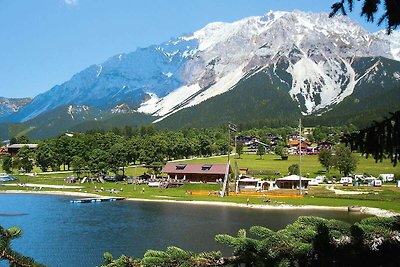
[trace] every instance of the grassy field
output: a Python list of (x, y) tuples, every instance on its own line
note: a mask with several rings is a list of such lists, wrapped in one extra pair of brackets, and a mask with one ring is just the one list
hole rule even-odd
[[(281, 160), (279, 156), (273, 155), (265, 155), (261, 158), (257, 155), (248, 155), (246, 154), (237, 159), (238, 168), (247, 168), (250, 170), (259, 170), (278, 171), (282, 175), (287, 175), (289, 166), (293, 164), (299, 164), (299, 157), (295, 155), (290, 155), (288, 160)], [(354, 174), (364, 174), (364, 173), (372, 175), (376, 177), (383, 173), (395, 173), (400, 179), (400, 164), (394, 168), (389, 159), (382, 162), (375, 163), (375, 162), (372, 158), (367, 159), (359, 154), (356, 154), (358, 159), (358, 167)], [(319, 175), (326, 175), (325, 169), (320, 165), (317, 155), (307, 155), (302, 157), (301, 161), (302, 173), (303, 177), (308, 174), (311, 177), (315, 177)], [(227, 156), (223, 157), (218, 157), (199, 159), (195, 159), (184, 162), (199, 163), (227, 163)], [(339, 171), (333, 170), (327, 175), (340, 177)], [(233, 157), (231, 157), (231, 166), (234, 167)], [(265, 178), (261, 176), (260, 178)]]
[[(271, 193), (267, 192), (265, 196), (272, 201), (266, 204), (261, 194), (257, 195), (253, 194), (241, 194), (237, 195), (232, 193), (227, 197), (221, 198), (213, 194), (220, 190), (221, 186), (217, 184), (188, 184), (178, 188), (173, 188), (165, 189), (150, 187), (146, 185), (134, 185), (123, 182), (116, 183), (111, 182), (97, 183), (73, 184), (76, 185), (83, 185), (85, 189), (58, 189), (59, 191), (70, 192), (95, 193), (100, 195), (159, 200), (164, 200), (207, 201), (229, 202), (240, 203), (246, 203), (248, 197), (251, 204), (274, 205), (284, 204), (293, 205), (343, 206), (352, 206), (354, 205), (379, 208), (400, 213), (400, 189), (394, 187), (394, 185), (385, 186), (380, 188), (359, 187), (356, 189), (370, 192), (364, 195), (336, 195), (324, 187), (326, 186), (309, 187), (307, 196), (301, 197), (276, 197)], [(0, 190), (9, 190), (13, 189), (26, 191), (33, 190), (33, 188), (19, 187), (0, 186)], [(44, 181), (40, 178), (31, 178), (30, 183), (37, 183), (38, 185), (35, 190), (37, 190)], [(47, 180), (46, 183), (60, 185), (65, 184), (60, 180), (55, 179), (53, 180)], [(210, 192), (211, 196), (205, 195), (196, 195), (196, 191), (203, 191)], [(54, 191), (57, 189), (49, 189), (43, 188), (39, 191)], [(114, 194), (107, 191), (113, 189), (118, 193)], [(344, 189), (341, 185), (335, 188)], [(350, 186), (349, 190), (355, 188)]]
[[(123, 182), (116, 183), (107, 182), (105, 183), (96, 183), (74, 184), (85, 186), (81, 190), (71, 189), (60, 189), (60, 191), (77, 191), (87, 193), (96, 193), (102, 195), (115, 195), (123, 197), (148, 199), (167, 200), (204, 201), (216, 201), (246, 203), (248, 197), (251, 204), (276, 205), (280, 204), (299, 205), (340, 206), (348, 206), (355, 205), (380, 208), (400, 213), (400, 189), (395, 187), (394, 183), (377, 188), (363, 186), (358, 187), (335, 185), (336, 189), (368, 192), (368, 194), (358, 195), (336, 195), (331, 191), (327, 190), (326, 186), (309, 187), (307, 196), (301, 197), (276, 197), (267, 191), (267, 196), (272, 201), (268, 203), (264, 202), (261, 194), (257, 195), (238, 195), (232, 194), (228, 197), (222, 198), (218, 197), (213, 194), (221, 189), (221, 184), (187, 184), (179, 188), (162, 189), (158, 188), (151, 188), (146, 185), (134, 185)], [(239, 168), (248, 168), (252, 170), (260, 170), (279, 171), (283, 176), (287, 174), (288, 166), (298, 163), (298, 156), (290, 156), (286, 162), (274, 155), (266, 155), (261, 159), (256, 155), (242, 155), (237, 161)], [(359, 163), (356, 173), (366, 173), (377, 176), (381, 173), (395, 173), (398, 178), (400, 174), (400, 166), (393, 167), (390, 162), (376, 163), (372, 160), (359, 156)], [(24, 175), (16, 175), (21, 183), (33, 183), (38, 185), (36, 190), (43, 184), (66, 185), (65, 180), (72, 172), (66, 173), (57, 173), (39, 174), (35, 177)], [(310, 178), (321, 174), (325, 174), (324, 169), (320, 166), (317, 156), (303, 156), (302, 161), (302, 173), (309, 173)], [(188, 163), (223, 163), (227, 162), (227, 156), (202, 159), (196, 159), (181, 161)], [(145, 168), (140, 167), (136, 168), (126, 168), (126, 175), (136, 176), (150, 171)], [(34, 188), (0, 186), (0, 190), (16, 189), (29, 191)], [(330, 175), (340, 176), (336, 171), (332, 171)], [(111, 188), (115, 190), (117, 194), (110, 193)], [(56, 189), (48, 189), (42, 188), (41, 191), (49, 190), (53, 191)], [(195, 194), (202, 191), (207, 194)], [(296, 194), (295, 190), (290, 194)], [(232, 160), (232, 167), (235, 165)], [(39, 173), (39, 169), (34, 170)]]

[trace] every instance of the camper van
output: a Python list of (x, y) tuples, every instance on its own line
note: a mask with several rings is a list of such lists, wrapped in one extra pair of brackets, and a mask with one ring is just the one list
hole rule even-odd
[(354, 177), (355, 181), (363, 181), (364, 179), (364, 175), (362, 174), (356, 174), (352, 177)]
[(379, 177), (383, 182), (389, 182), (394, 181), (394, 174), (380, 174)]
[(371, 186), (378, 187), (382, 186), (382, 181), (378, 179), (374, 180), (370, 183)]
[(319, 184), (323, 183), (326, 177), (324, 176), (317, 176), (315, 179), (317, 183), (318, 181), (318, 185)]
[(340, 183), (344, 185), (347, 185), (352, 183), (353, 181), (354, 180), (350, 177), (343, 177), (340, 179)]

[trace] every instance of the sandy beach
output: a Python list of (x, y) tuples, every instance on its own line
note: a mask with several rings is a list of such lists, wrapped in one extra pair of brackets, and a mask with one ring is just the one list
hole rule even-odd
[[(321, 210), (344, 211), (348, 211), (348, 207), (335, 207), (325, 206), (303, 205), (296, 206), (294, 205), (287, 205), (283, 204), (279, 205), (271, 205), (267, 204), (263, 205), (257, 204), (253, 204), (245, 205), (247, 204), (229, 202), (209, 201), (189, 201), (168, 199), (148, 199), (130, 198), (125, 199), (128, 201), (157, 202), (196, 205), (214, 205), (234, 207), (249, 208), (253, 209), (274, 210)], [(83, 198), (86, 197), (104, 197), (97, 194), (91, 193), (81, 192), (77, 192), (47, 191), (39, 191), (17, 190), (7, 190), (3, 191), (0, 191), (0, 194), (40, 194), (55, 195), (74, 196)], [(362, 207), (360, 211), (362, 213), (380, 217), (386, 217), (399, 216), (400, 214), (378, 208)], [(160, 196), (162, 198), (165, 196)]]

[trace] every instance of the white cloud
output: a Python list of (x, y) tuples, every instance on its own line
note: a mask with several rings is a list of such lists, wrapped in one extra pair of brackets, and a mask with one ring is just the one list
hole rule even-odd
[(78, 5), (78, 0), (64, 0), (64, 2), (68, 5), (74, 6)]

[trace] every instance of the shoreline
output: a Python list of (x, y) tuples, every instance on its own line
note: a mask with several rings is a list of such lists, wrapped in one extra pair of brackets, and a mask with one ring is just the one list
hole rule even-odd
[[(290, 205), (286, 204), (278, 205), (274, 205), (246, 204), (230, 202), (210, 201), (193, 201), (183, 200), (161, 199), (151, 199), (129, 198), (124, 199), (128, 201), (148, 202), (171, 203), (183, 204), (198, 205), (224, 206), (233, 207), (247, 208), (269, 210), (317, 210), (348, 211), (348, 207), (338, 206), (339, 207), (327, 206), (301, 205)], [(74, 192), (69, 191), (65, 192), (59, 191), (42, 191), (20, 190), (5, 190), (0, 192), (0, 194), (28, 194), (51, 195), (69, 196), (86, 197), (105, 197), (94, 193)], [(381, 217), (388, 217), (399, 216), (400, 214), (378, 208), (361, 207), (360, 213)]]

